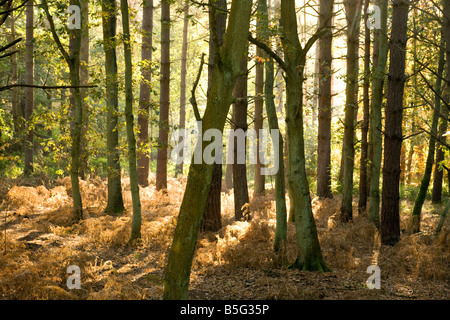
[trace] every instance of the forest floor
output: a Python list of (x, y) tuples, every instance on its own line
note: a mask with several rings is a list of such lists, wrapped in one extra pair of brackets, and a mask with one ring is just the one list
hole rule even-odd
[[(379, 235), (366, 216), (357, 214), (356, 201), (353, 222), (343, 226), (336, 217), (339, 211), (339, 198), (323, 200), (313, 199), (313, 208), (324, 258), (332, 272), (322, 273), (294, 271), (280, 264), (272, 249), (275, 226), (275, 202), (273, 190), (268, 190), (264, 196), (254, 198), (250, 204), (253, 219), (249, 222), (235, 222), (233, 218), (233, 192), (222, 192), (223, 227), (218, 233), (206, 232), (200, 234), (191, 274), (189, 299), (441, 299), (450, 299), (450, 229), (448, 220), (438, 237), (432, 235), (444, 207), (425, 204), (422, 217), (422, 233), (411, 235), (408, 231), (412, 203), (402, 199), (401, 207), (402, 240), (393, 247), (381, 246)], [(156, 192), (153, 184), (141, 190), (143, 220), (142, 227), (142, 241), (136, 245), (128, 245), (132, 211), (128, 180), (123, 179), (124, 195), (127, 212), (117, 218), (103, 213), (106, 202), (106, 182), (99, 179), (81, 181), (85, 218), (78, 224), (71, 224), (70, 179), (65, 178), (54, 182), (13, 180), (0, 182), (0, 299), (148, 299), (157, 300), (162, 298), (164, 270), (185, 185), (185, 178), (169, 180), (168, 193)], [(81, 268), (81, 290), (68, 290), (66, 282), (69, 276), (67, 269), (72, 264)], [(381, 273), (381, 289), (368, 289), (366, 283), (368, 277), (367, 268), (371, 265), (379, 265)], [(287, 261), (294, 262), (296, 255), (294, 223), (288, 223)]]

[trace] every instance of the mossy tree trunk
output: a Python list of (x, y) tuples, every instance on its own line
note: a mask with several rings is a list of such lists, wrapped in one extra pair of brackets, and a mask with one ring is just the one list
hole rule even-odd
[(105, 53), (106, 94), (107, 122), (106, 134), (107, 146), (107, 174), (108, 184), (107, 205), (105, 210), (108, 214), (117, 215), (122, 213), (124, 209), (121, 180), (121, 172), (119, 150), (119, 136), (118, 123), (119, 119), (118, 88), (118, 78), (116, 45), (116, 26), (117, 22), (116, 15), (116, 5), (115, 0), (102, 0), (102, 7), (103, 42)]
[[(187, 299), (190, 274), (191, 267), (198, 235), (212, 179), (213, 164), (209, 165), (205, 163), (197, 164), (193, 161), (190, 166), (185, 192), (178, 217), (173, 241), (165, 273), (164, 300)], [(236, 79), (240, 73), (241, 59), (246, 55), (247, 41), (250, 23), (252, 0), (233, 0), (230, 13), (227, 31), (218, 56), (220, 58), (215, 67), (212, 80), (210, 93), (207, 100), (207, 105), (202, 124), (202, 133), (212, 128), (223, 130), (232, 100), (232, 94)], [(206, 146), (202, 144), (202, 152)]]

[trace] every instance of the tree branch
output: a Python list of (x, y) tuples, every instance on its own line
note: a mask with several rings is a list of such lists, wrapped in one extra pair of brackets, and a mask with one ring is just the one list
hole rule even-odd
[(190, 100), (189, 100), (193, 108), (194, 114), (197, 122), (198, 121), (202, 121), (202, 119), (199, 112), (198, 105), (196, 99), (195, 92), (200, 80), (201, 75), (205, 61), (205, 53), (202, 53), (201, 62), (197, 76), (192, 88), (191, 92), (191, 96)]
[(0, 88), (0, 92), (3, 91), (18, 87), (36, 88), (46, 90), (65, 89), (84, 88), (95, 88), (98, 86), (94, 85), (90, 85), (70, 86), (72, 85), (64, 86), (54, 86), (38, 85), (18, 84), (11, 84), (1, 87)]
[(283, 71), (287, 72), (288, 69), (286, 64), (282, 58), (277, 54), (267, 45), (263, 42), (254, 38), (251, 34), (249, 34), (248, 39), (249, 41), (257, 46), (261, 49), (265, 51), (268, 55), (276, 61)]

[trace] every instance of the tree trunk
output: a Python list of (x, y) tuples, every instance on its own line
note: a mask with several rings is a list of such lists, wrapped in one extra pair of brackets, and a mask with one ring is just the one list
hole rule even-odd
[[(285, 184), (285, 176), (283, 158), (284, 158), (283, 154), (284, 150), (283, 145), (283, 138), (279, 130), (278, 118), (276, 111), (274, 91), (274, 79), (275, 71), (273, 59), (269, 58), (266, 63), (265, 74), (265, 79), (266, 79), (264, 87), (265, 95), (265, 101), (269, 130), (278, 130), (279, 136), (278, 148), (275, 142), (273, 143), (275, 156), (278, 157), (279, 164), (278, 166), (279, 170), (275, 175), (275, 189), (276, 211), (276, 225), (274, 243), (274, 251), (280, 254), (282, 263), (286, 260), (287, 223), (286, 195)], [(261, 26), (262, 30), (261, 34), (261, 38), (266, 44), (270, 43), (269, 30), (269, 16), (267, 5), (267, 0), (259, 0), (261, 19)], [(263, 56), (267, 59), (266, 55)]]
[(371, 118), (371, 139), (372, 159), (370, 167), (370, 199), (369, 218), (378, 228), (380, 219), (379, 209), (380, 207), (380, 181), (382, 154), (383, 154), (382, 145), (383, 140), (382, 133), (382, 110), (383, 92), (388, 51), (389, 49), (387, 35), (387, 26), (388, 0), (380, 0), (378, 4), (380, 8), (380, 29), (377, 33), (377, 36), (374, 40), (374, 65), (375, 65), (373, 86), (372, 91)]
[[(318, 144), (317, 173), (317, 195), (321, 198), (333, 198), (331, 187), (331, 128), (332, 110), (331, 105), (332, 95), (331, 91), (332, 71), (332, 29), (327, 29), (326, 33), (318, 40), (319, 54), (319, 78), (318, 119)], [(329, 14), (330, 6), (333, 0), (320, 0), (320, 6), (319, 25), (323, 25), (326, 19)], [(331, 20), (327, 25), (331, 27)]]
[(149, 131), (149, 114), (151, 102), (151, 88), (152, 74), (151, 65), (153, 49), (152, 47), (153, 41), (153, 0), (143, 0), (143, 7), (142, 36), (141, 59), (143, 64), (141, 67), (141, 75), (142, 79), (140, 85), (138, 124), (138, 179), (139, 186), (147, 187), (149, 183), (148, 179), (149, 175), (149, 167), (150, 163), (149, 152), (150, 148)]
[[(165, 273), (164, 300), (187, 299), (190, 274), (190, 270), (197, 240), (198, 233), (206, 204), (212, 178), (213, 165), (209, 165), (205, 163), (197, 164), (191, 162), (186, 189), (178, 218), (173, 241)], [(221, 60), (217, 62), (213, 75), (210, 92), (208, 96), (206, 109), (202, 124), (202, 132), (214, 128), (223, 131), (226, 119), (232, 100), (232, 94), (236, 78), (239, 73), (242, 59), (246, 55), (248, 32), (250, 25), (250, 17), (252, 4), (252, 0), (233, 0), (230, 15), (227, 32), (220, 53)], [(203, 151), (206, 146), (201, 146)]]
[[(179, 130), (185, 130), (186, 114), (186, 87), (187, 65), (187, 60), (188, 38), (189, 14), (189, 1), (186, 1), (184, 8), (184, 14), (183, 37), (182, 43), (181, 64), (180, 87), (180, 107)], [(177, 165), (176, 170), (176, 175), (183, 175), (183, 161), (181, 158), (181, 162)], [(184, 144), (184, 140), (180, 137), (180, 143)]]
[[(201, 231), (212, 231), (214, 232), (220, 230), (222, 226), (221, 217), (221, 195), (222, 173), (222, 163), (215, 163), (212, 175), (212, 180), (205, 208), (201, 226)], [(226, 29), (226, 21), (227, 17), (226, 13), (220, 11), (213, 8), (209, 11), (210, 28), (209, 51), (208, 76), (208, 97), (210, 94), (214, 70), (217, 62), (217, 50), (222, 46)], [(215, 6), (226, 10), (227, 6), (226, 0), (214, 1)], [(214, 40), (214, 34), (218, 38)]]
[[(19, 137), (22, 132), (23, 128), (23, 118), (24, 116), (20, 107), (19, 100), (19, 88), (11, 88), (11, 96), (12, 112), (14, 132), (16, 137)], [(10, 59), (11, 71), (11, 83), (18, 83), (18, 73), (17, 54), (13, 54)], [(10, 42), (16, 40), (15, 22), (14, 13), (15, 12), (11, 12), (9, 18), (11, 34), (10, 38)], [(10, 50), (15, 50), (17, 46), (13, 46)], [(19, 139), (15, 142), (19, 147)]]
[[(89, 32), (89, 0), (84, 1), (80, 1), (81, 5), (81, 13), (82, 17), (81, 26), (81, 45), (80, 58), (81, 62), (80, 67), (80, 83), (83, 87), (89, 84), (89, 49), (90, 45)], [(89, 116), (88, 88), (81, 88), (80, 93), (83, 112), (83, 116), (81, 136), (80, 157), (80, 170), (79, 174), (81, 179), (85, 179), (86, 172), (88, 169), (88, 164), (89, 156), (87, 148), (88, 144)]]
[(130, 179), (130, 185), (132, 200), (133, 213), (131, 227), (131, 233), (130, 242), (141, 237), (141, 207), (139, 189), (137, 169), (136, 141), (134, 133), (133, 99), (132, 85), (132, 56), (130, 38), (128, 0), (121, 0), (122, 24), (125, 67), (125, 113), (128, 148), (129, 173)]
[[(248, 186), (247, 181), (247, 168), (246, 163), (237, 163), (238, 154), (238, 141), (234, 141), (234, 146), (233, 182), (234, 190), (235, 216), (235, 221), (249, 220), (250, 218), (249, 208), (245, 206), (249, 204)], [(243, 57), (241, 64), (241, 74), (236, 82), (233, 94), (236, 101), (233, 105), (233, 121), (235, 125), (234, 129), (237, 130), (242, 129), (246, 134), (248, 129), (247, 120), (248, 103), (247, 96), (247, 57)], [(245, 150), (243, 158), (245, 159)]]
[(167, 189), (167, 171), (168, 149), (169, 116), (170, 98), (170, 22), (170, 0), (161, 0), (161, 67), (160, 90), (160, 102), (159, 125), (159, 146), (157, 158), (156, 181), (156, 191)]
[(412, 232), (416, 233), (420, 231), (420, 227), (421, 213), (422, 209), (430, 182), (434, 160), (436, 141), (434, 137), (437, 133), (441, 103), (440, 96), (442, 92), (442, 78), (444, 70), (445, 58), (445, 52), (444, 48), (445, 44), (444, 38), (442, 33), (441, 46), (439, 53), (438, 72), (436, 76), (435, 88), (436, 94), (435, 95), (434, 108), (432, 120), (431, 131), (432, 134), (429, 139), (428, 153), (426, 163), (424, 174), (421, 183), (419, 191), (416, 197), (412, 214)]
[(343, 179), (342, 199), (340, 213), (340, 220), (345, 223), (351, 220), (353, 215), (352, 209), (353, 187), (354, 154), (355, 120), (356, 111), (358, 107), (358, 80), (359, 40), (360, 21), (362, 4), (362, 0), (348, 0), (344, 2), (347, 19), (347, 56), (346, 89), (346, 100), (344, 126), (343, 153)]
[(286, 101), (286, 118), (288, 141), (288, 152), (289, 172), (288, 181), (291, 191), (292, 200), (291, 205), (294, 211), (296, 228), (298, 254), (293, 266), (302, 270), (328, 271), (329, 269), (324, 262), (321, 251), (311, 204), (308, 181), (306, 176), (303, 129), (303, 95), (302, 84), (304, 80), (304, 69), (306, 57), (308, 50), (302, 48), (298, 39), (295, 0), (286, 0), (281, 2), (281, 16), (280, 23), (282, 30), (282, 43), (285, 57)]
[(405, 63), (407, 36), (408, 15), (410, 0), (393, 0), (393, 6), (392, 27), (390, 45), (390, 59), (387, 98), (385, 113), (385, 142), (383, 172), (382, 201), (381, 216), (381, 240), (382, 244), (393, 245), (400, 240), (399, 197), (400, 163), (401, 147), (403, 138), (402, 133), (403, 100), (405, 77)]
[[(446, 68), (446, 75), (447, 85), (445, 89), (445, 93), (444, 97), (449, 103), (450, 99), (450, 89), (448, 83), (450, 83), (450, 0), (444, 0), (443, 3), (443, 33), (445, 38), (446, 44), (446, 57), (447, 61)], [(442, 143), (438, 142), (436, 149), (436, 163), (434, 171), (434, 177), (432, 195), (432, 203), (440, 203), (442, 198), (442, 187), (444, 171), (442, 166), (440, 164), (445, 159), (445, 155), (444, 151), (442, 147)], [(447, 132), (447, 122), (444, 117), (448, 117), (449, 112), (448, 108), (442, 108), (443, 117), (440, 124), (439, 129), (438, 135), (440, 139), (444, 142), (446, 142), (446, 136), (443, 135)]]
[[(34, 136), (34, 132), (32, 123), (32, 119), (34, 107), (34, 89), (30, 87), (31, 88), (25, 88), (25, 114), (24, 112), (25, 120), (25, 145), (24, 147), (25, 159), (24, 176), (30, 176), (33, 171)], [(25, 67), (25, 84), (32, 85), (34, 81), (34, 59), (33, 55), (34, 49), (34, 0), (29, 0), (26, 5), (26, 22)]]
[[(260, 132), (263, 128), (264, 88), (264, 70), (265, 66), (264, 52), (261, 48), (256, 48), (256, 57), (260, 60), (256, 62), (255, 71), (255, 98), (254, 103), (255, 107), (254, 118), (254, 128), (256, 132), (256, 137), (258, 141), (256, 151), (257, 149), (254, 179), (254, 195), (259, 195), (263, 193), (265, 189), (265, 176), (260, 173), (263, 166), (260, 159), (260, 145), (259, 141), (260, 137)], [(257, 1), (257, 16), (256, 29), (257, 37), (260, 38), (263, 31), (262, 24), (262, 20), (267, 13), (262, 12), (264, 5), (261, 1)], [(266, 9), (267, 5), (265, 5)]]
[(367, 183), (368, 153), (368, 136), (370, 116), (370, 96), (369, 98), (371, 66), (370, 68), (371, 58), (371, 54), (370, 49), (371, 47), (370, 30), (367, 24), (369, 0), (364, 0), (364, 24), (365, 26), (364, 31), (365, 35), (364, 46), (364, 69), (363, 92), (363, 121), (361, 127), (361, 153), (360, 168), (359, 191), (359, 199), (358, 206), (359, 214), (362, 214), (366, 212), (368, 184)]
[(119, 145), (118, 116), (119, 112), (118, 99), (118, 91), (116, 45), (116, 4), (115, 0), (102, 0), (103, 33), (105, 56), (106, 88), (107, 124), (107, 163), (108, 185), (108, 198), (105, 212), (115, 215), (120, 214), (124, 211), (121, 180), (121, 171), (119, 153)]

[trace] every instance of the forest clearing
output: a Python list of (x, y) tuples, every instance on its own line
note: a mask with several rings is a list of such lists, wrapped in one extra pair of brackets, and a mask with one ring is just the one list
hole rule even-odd
[[(450, 107), (450, 0), (0, 0), (0, 300), (147, 300), (192, 301), (243, 300), (263, 301), (337, 300), (448, 300), (450, 291), (450, 152), (448, 123)], [(186, 306), (179, 314), (202, 312), (211, 317), (214, 310)]]

